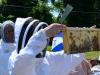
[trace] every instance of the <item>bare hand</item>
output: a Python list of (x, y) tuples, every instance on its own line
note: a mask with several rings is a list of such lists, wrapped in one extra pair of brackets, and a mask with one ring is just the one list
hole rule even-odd
[(96, 25), (94, 25), (90, 28), (96, 28)]
[(50, 37), (54, 37), (55, 36), (62, 31), (65, 31), (66, 27), (66, 26), (61, 24), (55, 23), (52, 24), (47, 27), (43, 29), (45, 34), (46, 34), (46, 36)]

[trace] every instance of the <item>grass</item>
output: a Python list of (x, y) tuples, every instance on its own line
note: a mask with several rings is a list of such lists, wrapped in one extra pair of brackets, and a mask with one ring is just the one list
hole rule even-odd
[(47, 50), (51, 52), (51, 46), (48, 46)]
[(100, 51), (94, 51), (90, 52), (87, 52), (85, 56), (86, 59), (90, 59), (96, 57), (94, 58), (98, 58), (100, 55)]
[[(96, 58), (98, 58), (100, 55), (100, 51), (94, 51), (90, 52), (86, 52), (85, 58), (88, 60), (89, 60), (95, 57)], [(48, 46), (48, 51), (51, 51), (51, 46)]]

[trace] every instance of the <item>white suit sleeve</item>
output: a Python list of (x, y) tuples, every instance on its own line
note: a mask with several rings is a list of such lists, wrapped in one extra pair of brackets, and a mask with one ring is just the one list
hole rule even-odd
[(72, 70), (79, 64), (80, 64), (84, 57), (85, 53), (75, 54), (70, 54), (68, 55), (63, 53), (65, 52), (61, 51), (58, 51), (60, 52), (51, 52), (53, 53), (48, 52), (46, 53), (46, 57), (49, 62), (52, 72), (52, 75), (66, 75)]
[[(34, 64), (35, 62), (35, 56), (39, 53), (46, 47), (47, 41), (46, 39), (48, 38), (43, 31), (44, 30), (41, 30), (39, 31), (35, 34), (29, 39), (28, 43), (24, 49), (20, 50), (19, 54), (18, 54), (15, 52), (14, 51), (10, 57), (9, 62), (9, 72), (11, 75), (15, 74), (13, 75), (27, 75), (31, 73), (32, 73), (34, 65), (36, 64)], [(30, 69), (30, 70), (27, 69), (31, 68)], [(12, 71), (15, 70), (14, 72)]]

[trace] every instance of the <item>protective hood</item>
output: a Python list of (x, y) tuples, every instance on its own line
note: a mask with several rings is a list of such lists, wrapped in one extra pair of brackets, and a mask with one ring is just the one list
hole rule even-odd
[(23, 49), (26, 45), (30, 37), (39, 30), (48, 26), (48, 24), (44, 22), (40, 22), (39, 20), (35, 19), (31, 18), (33, 17), (30, 17), (26, 18), (17, 18), (15, 24), (15, 38), (17, 48), (16, 46), (17, 53), (19, 53), (21, 49)]
[[(29, 23), (29, 22), (33, 20), (33, 18), (31, 17), (27, 17), (29, 18), (17, 18), (15, 24), (15, 38), (16, 46), (16, 50), (18, 50), (19, 43), (20, 40), (19, 39), (24, 37), (20, 37), (24, 35), (25, 30)], [(21, 44), (22, 42), (23, 41), (20, 42)], [(23, 31), (21, 30), (24, 29)], [(26, 24), (26, 22), (27, 22), (27, 23)]]
[(1, 30), (2, 36), (3, 41), (6, 42), (4, 34), (4, 30), (6, 26), (6, 25), (10, 25), (14, 27), (14, 25), (15, 25), (13, 21), (9, 20), (8, 20), (3, 23), (2, 24)]

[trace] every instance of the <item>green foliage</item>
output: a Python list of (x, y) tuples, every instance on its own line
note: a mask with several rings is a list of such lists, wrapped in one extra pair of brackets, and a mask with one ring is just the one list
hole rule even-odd
[[(44, 21), (48, 23), (49, 24), (53, 22), (58, 22), (60, 17), (61, 17), (67, 4), (69, 4), (73, 6), (74, 8), (73, 10), (69, 15), (64, 22), (67, 26), (74, 27), (89, 27), (95, 24), (97, 24), (97, 28), (98, 27), (100, 26), (100, 0), (85, 0), (87, 1), (83, 0), (76, 0), (78, 1), (72, 0), (1, 0), (0, 5), (1, 3), (0, 8), (0, 14), (3, 16), (0, 16), (0, 21), (10, 19), (14, 21), (15, 21), (17, 17), (24, 17), (22, 18), (26, 17), (31, 16), (35, 18), (40, 19), (42, 21)], [(57, 18), (55, 17), (49, 12), (54, 11), (55, 11), (59, 13), (59, 16)], [(52, 6), (48, 6), (47, 2), (48, 3), (49, 2), (51, 1), (53, 5)], [(12, 17), (8, 17), (10, 16), (12, 15)]]
[(26, 18), (24, 17), (32, 16), (32, 17), (40, 20), (43, 21), (47, 22), (49, 24), (53, 22), (53, 15), (49, 12), (54, 9), (48, 6), (47, 5), (45, 1), (44, 3), (42, 2), (46, 0), (41, 1), (43, 0), (15, 0), (17, 1), (11, 0), (2, 0), (1, 3), (2, 3), (0, 7), (0, 11), (1, 9), (0, 13), (1, 13), (3, 17), (6, 17), (2, 19), (5, 20), (10, 19), (14, 21), (15, 21), (17, 17), (21, 17)]
[(15, 17), (16, 16), (10, 15), (6, 17), (9, 19), (11, 19)]
[(4, 20), (4, 18), (2, 14), (0, 14), (0, 22), (1, 24)]
[(94, 12), (94, 8), (95, 0), (89, 1), (91, 0), (85, 0), (87, 1), (83, 0), (79, 1), (80, 0), (76, 1), (70, 1), (67, 3), (71, 4), (74, 8), (72, 12), (69, 16), (68, 19), (69, 17), (68, 22), (69, 26), (74, 27), (89, 27), (95, 24), (96, 23), (95, 20), (95, 13), (90, 13), (93, 12)]
[(6, 4), (7, 2), (7, 0), (1, 0), (2, 5), (3, 4)]
[[(99, 8), (100, 11), (100, 8), (98, 7), (100, 7), (100, 0), (90, 0), (92, 1), (88, 0), (76, 0), (78, 1), (72, 0), (51, 0), (51, 1), (54, 6), (58, 11), (59, 12), (58, 21), (61, 16), (64, 10), (64, 9), (68, 3), (69, 4), (72, 5), (74, 7), (73, 11), (69, 14), (68, 18), (66, 18), (67, 23), (66, 21), (67, 24), (68, 22), (68, 26), (73, 27), (89, 27), (95, 24), (97, 24), (98, 27), (98, 23), (99, 22), (100, 24), (100, 12), (99, 12), (98, 11), (98, 9), (95, 8), (95, 7)], [(97, 23), (97, 19), (98, 21)]]
[(52, 9), (52, 8), (48, 6), (44, 3), (40, 3), (42, 4), (37, 4), (37, 6), (33, 7), (31, 12), (29, 13), (29, 17), (30, 15), (33, 16), (35, 18), (40, 20), (41, 21), (48, 22), (46, 23), (51, 24), (53, 21), (52, 17), (54, 16), (50, 13), (50, 9)]
[[(28, 0), (16, 0), (15, 2), (14, 0), (3, 0), (1, 1), (2, 4), (0, 5), (0, 9), (1, 11), (0, 12), (2, 14), (3, 17), (6, 17), (4, 18), (4, 21), (8, 19), (11, 19), (11, 20), (15, 21), (17, 17), (23, 17), (24, 18), (24, 17), (27, 17), (29, 12), (30, 12), (30, 10), (32, 7), (28, 7), (28, 6), (31, 6), (31, 4), (28, 3), (29, 1)], [(29, 4), (27, 5), (27, 3)], [(27, 1), (27, 2), (26, 1)]]
[(2, 4), (11, 5), (21, 6), (25, 6), (29, 7), (34, 6), (38, 3), (38, 0), (2, 0)]

